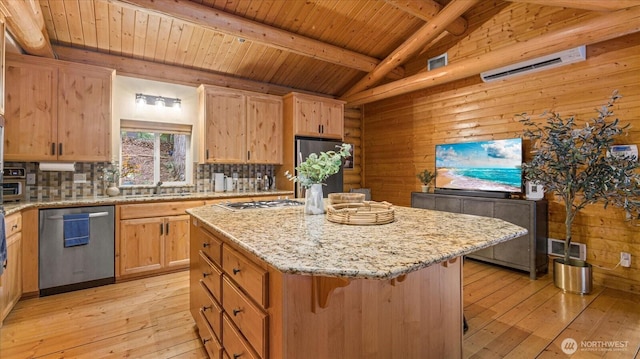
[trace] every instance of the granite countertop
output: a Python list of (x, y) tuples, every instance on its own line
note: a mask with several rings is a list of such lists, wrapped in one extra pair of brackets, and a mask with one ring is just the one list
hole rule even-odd
[(528, 230), (499, 219), (405, 207), (395, 207), (395, 221), (389, 224), (366, 226), (346, 225), (329, 222), (324, 215), (305, 215), (301, 206), (233, 211), (213, 204), (186, 211), (245, 250), (255, 255), (283, 273), (353, 278), (391, 279), (449, 259), (461, 256), (492, 245), (524, 235)]
[(190, 193), (186, 194), (182, 193), (178, 193), (174, 194), (166, 193), (159, 195), (144, 195), (116, 196), (112, 197), (104, 196), (100, 196), (67, 200), (26, 201), (20, 202), (7, 202), (3, 204), (6, 216), (30, 208), (43, 208), (64, 207), (87, 206), (113, 205), (118, 204), (138, 203), (168, 201), (210, 200), (237, 198), (248, 198), (262, 196), (278, 196), (285, 197), (289, 196), (293, 197), (293, 191), (286, 191), (274, 190), (272, 191), (240, 192), (210, 192)]

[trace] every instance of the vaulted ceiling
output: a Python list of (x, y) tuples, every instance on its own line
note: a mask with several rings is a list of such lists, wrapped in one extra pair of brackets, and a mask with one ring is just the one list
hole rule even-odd
[[(533, 39), (524, 40), (516, 34), (502, 47), (490, 42), (477, 55), (450, 59), (452, 67), (426, 74), (426, 57), (451, 48), (512, 3), (498, 0), (290, 0), (3, 0), (0, 9), (6, 16), (8, 29), (23, 50), (30, 54), (115, 67), (121, 73), (129, 73), (151, 78), (157, 75), (184, 83), (200, 81), (235, 87), (262, 88), (264, 92), (283, 93), (293, 90), (311, 92), (345, 99), (355, 103), (363, 103), (479, 73), (484, 67), (543, 54), (564, 46), (555, 44), (561, 36), (576, 37), (584, 42), (602, 40), (638, 31), (638, 1), (510, 0), (563, 10), (562, 6), (577, 8), (574, 14), (588, 24), (589, 30), (565, 19)], [(524, 42), (529, 45), (521, 49), (516, 46)]]

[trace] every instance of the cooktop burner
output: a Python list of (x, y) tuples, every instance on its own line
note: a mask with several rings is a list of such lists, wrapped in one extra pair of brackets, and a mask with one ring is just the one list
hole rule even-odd
[(303, 205), (303, 202), (287, 199), (282, 199), (278, 200), (267, 200), (255, 201), (241, 202), (227, 203), (223, 205), (227, 207), (233, 209), (243, 209), (262, 208), (283, 207), (294, 206), (298, 206)]

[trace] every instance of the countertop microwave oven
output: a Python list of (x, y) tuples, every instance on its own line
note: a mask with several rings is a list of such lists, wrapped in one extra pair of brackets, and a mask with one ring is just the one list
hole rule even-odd
[(4, 202), (15, 201), (21, 201), (26, 199), (26, 193), (25, 182), (26, 172), (24, 168), (14, 167), (8, 167), (3, 169), (3, 181), (2, 185), (3, 189), (2, 195), (2, 199)]

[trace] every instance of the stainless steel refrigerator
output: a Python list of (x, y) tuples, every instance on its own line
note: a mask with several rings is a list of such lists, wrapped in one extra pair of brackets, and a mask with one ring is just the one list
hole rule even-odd
[[(320, 154), (320, 152), (335, 151), (343, 143), (340, 141), (326, 140), (310, 138), (301, 138), (296, 138), (296, 167), (308, 157), (312, 153)], [(323, 195), (326, 199), (329, 193), (336, 193), (343, 192), (343, 167), (341, 167), (339, 172), (331, 176), (329, 176), (325, 182), (326, 186), (323, 186)], [(304, 189), (298, 184), (296, 184), (295, 192), (295, 196), (299, 198), (304, 197)]]

